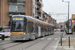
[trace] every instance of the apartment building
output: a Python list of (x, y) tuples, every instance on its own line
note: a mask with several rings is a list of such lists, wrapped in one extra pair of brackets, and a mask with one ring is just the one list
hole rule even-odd
[(43, 11), (43, 21), (45, 21), (45, 22), (53, 24), (56, 29), (56, 20), (51, 17), (52, 16)]
[(71, 26), (73, 31), (75, 32), (75, 14), (72, 14), (72, 25)]
[(0, 27), (1, 25), (1, 0), (0, 1)]
[(43, 20), (42, 15), (42, 0), (0, 0), (0, 27), (7, 28), (9, 27), (10, 22), (9, 21), (11, 20), (11, 16), (14, 15), (26, 15), (34, 17), (38, 19)]

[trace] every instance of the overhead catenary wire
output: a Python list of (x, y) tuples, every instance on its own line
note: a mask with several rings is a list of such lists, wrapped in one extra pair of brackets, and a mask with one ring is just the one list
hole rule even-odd
[[(56, 12), (49, 2), (47, 1), (49, 0), (46, 0), (48, 5), (51, 6), (48, 8), (52, 8), (53, 11)], [(68, 6), (66, 4), (66, 6), (59, 8), (60, 11), (58, 12), (61, 12), (65, 9), (64, 7)], [(60, 10), (62, 8), (64, 9), (62, 10)], [(57, 9), (57, 11), (58, 11), (58, 10)]]
[[(58, 9), (61, 11), (58, 12), (62, 12), (65, 8), (63, 7), (67, 7), (65, 6)], [(59, 9), (63, 8), (62, 10)], [(58, 11), (58, 10), (57, 9), (57, 11)]]
[[(49, 0), (46, 0), (46, 1), (49, 6), (49, 8), (53, 10), (53, 12), (57, 13), (56, 12), (56, 11), (51, 5), (48, 1)], [(64, 7), (68, 6), (67, 5), (63, 7), (60, 7), (59, 9), (59, 13), (62, 14), (62, 13), (61, 12), (66, 9)], [(63, 10), (60, 9), (63, 8)], [(64, 20), (65, 20), (67, 19), (62, 19)], [(57, 19), (60, 20), (61, 20), (61, 19)], [(57, 16), (59, 16), (58, 14)], [(58, 10), (57, 9), (57, 11), (58, 11)], [(65, 13), (64, 12), (64, 14), (65, 14)], [(63, 16), (64, 15), (62, 15), (62, 16)]]
[(52, 8), (53, 11), (56, 12), (49, 2), (46, 0), (47, 3), (50, 7), (49, 6), (50, 10)]

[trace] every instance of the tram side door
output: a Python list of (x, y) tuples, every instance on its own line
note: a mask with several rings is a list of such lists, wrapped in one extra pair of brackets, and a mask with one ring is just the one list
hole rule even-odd
[(41, 28), (42, 27), (38, 26), (38, 37), (41, 37)]

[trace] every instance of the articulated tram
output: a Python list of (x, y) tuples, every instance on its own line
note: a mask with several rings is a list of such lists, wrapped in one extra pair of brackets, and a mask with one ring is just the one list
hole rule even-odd
[(54, 34), (54, 25), (43, 21), (37, 19), (30, 16), (20, 15), (13, 15), (11, 21), (11, 36), (10, 37), (12, 41), (19, 40), (27, 40), (32, 39), (33, 40), (39, 37), (48, 35), (53, 34)]

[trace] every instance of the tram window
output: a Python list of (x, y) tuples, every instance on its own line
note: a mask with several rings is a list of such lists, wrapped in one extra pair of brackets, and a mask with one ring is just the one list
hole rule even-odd
[(41, 25), (41, 32), (43, 32), (43, 25)]
[(50, 26), (50, 30), (51, 32), (51, 28)]
[(50, 28), (49, 26), (49, 30), (50, 32)]
[(11, 31), (15, 31), (13, 32), (18, 31), (24, 31), (24, 27), (23, 29), (24, 25), (24, 23), (22, 22), (14, 22), (16, 21), (12, 22), (12, 27)]
[(38, 25), (39, 24), (35, 23), (35, 32), (38, 32)]
[(27, 32), (29, 33), (33, 32), (34, 28), (33, 26), (33, 22), (28, 21), (27, 26)]

